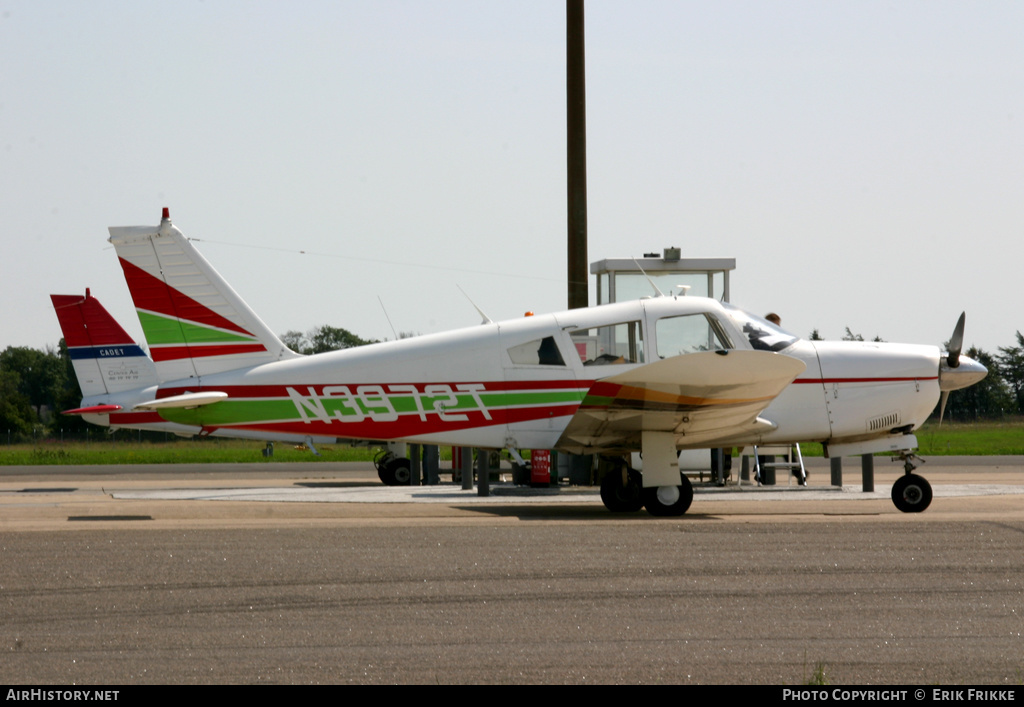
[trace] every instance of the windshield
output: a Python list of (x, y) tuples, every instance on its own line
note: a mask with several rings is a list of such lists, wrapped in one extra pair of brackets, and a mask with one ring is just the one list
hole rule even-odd
[(750, 313), (727, 303), (723, 303), (730, 317), (747, 338), (754, 350), (782, 351), (798, 341), (799, 337), (783, 329), (779, 326), (759, 316)]

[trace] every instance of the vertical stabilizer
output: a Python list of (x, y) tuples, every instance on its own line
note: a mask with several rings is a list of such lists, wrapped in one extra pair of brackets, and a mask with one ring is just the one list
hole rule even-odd
[(162, 381), (185, 379), (296, 357), (259, 318), (172, 223), (166, 208), (159, 227), (110, 227), (110, 240), (118, 255), (152, 356)]
[(147, 355), (87, 289), (85, 295), (50, 295), (55, 309), (83, 396), (87, 399), (94, 396), (114, 394), (129, 390), (143, 388), (157, 383), (155, 366)]

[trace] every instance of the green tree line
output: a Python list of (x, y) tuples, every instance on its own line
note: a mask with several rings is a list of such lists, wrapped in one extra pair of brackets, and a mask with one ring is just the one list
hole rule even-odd
[(25, 347), (7, 347), (0, 355), (0, 438), (7, 442), (16, 442), (53, 436), (55, 430), (66, 429), (71, 433), (84, 430), (88, 425), (77, 416), (62, 416), (58, 411), (79, 407), (81, 394), (64, 341), (62, 338), (58, 347), (41, 350)]

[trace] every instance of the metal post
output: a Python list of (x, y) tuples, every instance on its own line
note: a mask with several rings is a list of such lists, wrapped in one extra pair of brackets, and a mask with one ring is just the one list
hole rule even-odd
[(862, 476), (863, 492), (874, 492), (874, 475), (873, 454), (864, 454), (862, 457)]
[(589, 305), (587, 247), (586, 140), (585, 50), (584, 35), (584, 11), (583, 0), (566, 0), (567, 38), (566, 47), (567, 108), (568, 254), (568, 309), (584, 308)]
[(473, 487), (473, 471), (472, 448), (468, 447), (460, 447), (461, 461), (462, 483), (462, 490), (471, 490)]
[(427, 445), (423, 447), (424, 461), (424, 468), (427, 485), (437, 485), (439, 482), (439, 448), (435, 445)]
[(776, 469), (773, 465), (775, 464), (775, 456), (773, 455), (763, 456), (763, 462), (761, 462), (761, 469), (762, 485), (767, 486), (776, 486)]
[(724, 486), (726, 482), (725, 476), (724, 449), (722, 448), (714, 448), (712, 452), (714, 479), (714, 483), (718, 486)]
[(477, 469), (478, 491), (478, 496), (485, 497), (489, 496), (489, 451), (482, 449), (477, 449)]
[(834, 457), (830, 459), (831, 475), (831, 484), (834, 486), (841, 487), (843, 483), (842, 478), (842, 457)]
[(422, 481), (422, 476), (421, 472), (422, 466), (422, 454), (420, 445), (416, 444), (409, 444), (410, 472), (410, 485), (415, 486), (421, 485)]

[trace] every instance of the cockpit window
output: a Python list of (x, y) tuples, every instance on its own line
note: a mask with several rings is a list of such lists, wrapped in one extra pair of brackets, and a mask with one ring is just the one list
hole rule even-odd
[(696, 314), (661, 318), (655, 326), (658, 356), (663, 359), (676, 355), (733, 348), (732, 344), (719, 322), (711, 315), (702, 313)]
[(572, 340), (579, 354), (583, 365), (612, 365), (638, 363), (644, 363), (644, 352), (643, 329), (640, 321), (632, 321), (586, 329), (571, 330)]
[(746, 336), (752, 347), (756, 350), (775, 351), (782, 351), (797, 342), (799, 338), (775, 324), (759, 316), (752, 314), (732, 305), (725, 304), (728, 313), (738, 327)]
[(551, 336), (512, 347), (507, 350), (510, 358), (514, 364), (535, 366), (539, 365), (560, 366), (566, 366), (565, 362), (553, 337)]

